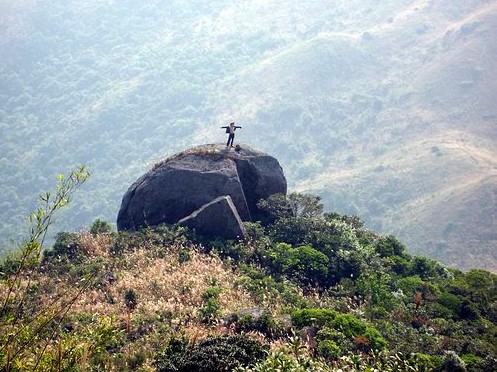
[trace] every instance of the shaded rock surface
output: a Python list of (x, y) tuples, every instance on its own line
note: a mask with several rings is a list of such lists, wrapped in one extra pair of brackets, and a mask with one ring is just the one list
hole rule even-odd
[(245, 237), (245, 230), (242, 222), (230, 196), (221, 196), (206, 204), (199, 209), (195, 211), (190, 215), (180, 220), (178, 224), (186, 226), (203, 235), (214, 236), (220, 236), (229, 239), (236, 239)]
[(276, 193), (287, 193), (287, 184), (281, 167), (276, 158), (244, 145), (237, 151), (227, 148), (222, 144), (210, 144), (192, 148), (172, 156), (157, 164), (148, 172), (135, 181), (124, 195), (117, 220), (118, 230), (134, 230), (163, 223), (174, 224), (221, 196), (229, 196), (241, 220), (246, 221), (266, 220), (266, 214), (257, 208), (257, 201)]

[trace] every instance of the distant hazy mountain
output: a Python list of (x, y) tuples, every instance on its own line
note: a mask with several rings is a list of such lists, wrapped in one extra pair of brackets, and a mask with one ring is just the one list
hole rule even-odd
[(23, 218), (34, 208), (37, 194), (53, 185), (56, 174), (86, 163), (93, 175), (57, 229), (76, 229), (98, 218), (115, 221), (121, 198), (128, 186), (156, 160), (195, 144), (225, 141), (225, 134), (219, 127), (233, 120), (243, 126), (235, 140), (263, 149), (281, 161), (291, 189), (322, 195), (327, 209), (361, 216), (374, 229), (397, 235), (415, 253), (424, 254), (461, 268), (479, 267), (497, 271), (497, 40), (497, 3), (493, 1), (390, 0), (334, 1), (253, 0), (235, 1), (60, 1), (0, 1), (0, 211), (2, 240), (17, 236), (23, 227)]

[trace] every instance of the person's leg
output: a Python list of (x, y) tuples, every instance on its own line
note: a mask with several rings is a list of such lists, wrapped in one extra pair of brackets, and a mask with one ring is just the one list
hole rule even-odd
[(229, 134), (228, 137), (227, 144), (226, 142), (226, 147), (229, 147), (230, 142), (231, 138), (231, 134)]
[(228, 146), (231, 146), (232, 148), (234, 139), (234, 134), (230, 134), (229, 137), (228, 142)]

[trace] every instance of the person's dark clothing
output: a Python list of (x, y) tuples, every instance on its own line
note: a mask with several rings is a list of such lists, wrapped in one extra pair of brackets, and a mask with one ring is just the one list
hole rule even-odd
[(228, 137), (228, 138), (226, 146), (228, 147), (233, 146), (233, 143), (235, 135), (234, 133), (230, 133)]
[(231, 125), (227, 126), (220, 127), (226, 129), (226, 133), (228, 133), (228, 139), (226, 145), (228, 147), (233, 147), (233, 143), (235, 135), (235, 131), (237, 128), (241, 128), (241, 126), (237, 126), (229, 124)]

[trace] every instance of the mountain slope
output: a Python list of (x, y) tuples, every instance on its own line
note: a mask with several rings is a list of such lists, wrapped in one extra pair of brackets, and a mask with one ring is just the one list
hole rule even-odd
[[(439, 0), (337, 1), (332, 4), (273, 1), (213, 1), (207, 6), (194, 1), (109, 2), (49, 1), (41, 3), (0, 1), (0, 44), (4, 57), (0, 62), (0, 139), (2, 240), (20, 236), (15, 233), (35, 203), (35, 195), (48, 187), (56, 174), (85, 162), (94, 176), (59, 229), (66, 229), (89, 224), (95, 217), (114, 221), (124, 191), (151, 163), (195, 144), (221, 142), (225, 137), (218, 127), (234, 120), (243, 126), (236, 138), (280, 159), (291, 188), (322, 194), (328, 209), (360, 214), (371, 227), (398, 234), (414, 252), (422, 252), (462, 268), (481, 267), (496, 269), (492, 253), (484, 261), (477, 258), (480, 247), (495, 252), (495, 242), (484, 231), (495, 230), (493, 201), (497, 111), (496, 96), (496, 2), (475, 0), (457, 4)], [(443, 233), (450, 222), (450, 234)], [(463, 253), (471, 245), (471, 255)]]

